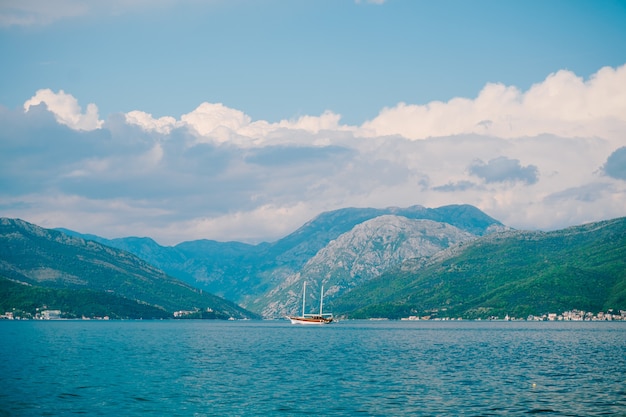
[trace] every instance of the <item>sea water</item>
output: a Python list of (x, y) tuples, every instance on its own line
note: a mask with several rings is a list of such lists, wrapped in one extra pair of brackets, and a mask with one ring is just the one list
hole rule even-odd
[(545, 414), (569, 416), (626, 415), (626, 322), (346, 321), (324, 326), (297, 326), (284, 321), (169, 321), (0, 321), (0, 416), (282, 416), (437, 416), (441, 415), (468, 416)]

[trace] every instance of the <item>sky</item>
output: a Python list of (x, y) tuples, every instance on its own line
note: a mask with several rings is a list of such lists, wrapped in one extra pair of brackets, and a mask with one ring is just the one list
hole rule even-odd
[(61, 227), (105, 237), (149, 236), (164, 246), (199, 239), (256, 243), (280, 239), (323, 212), (348, 207), (438, 207), (450, 204), (472, 204), (511, 228), (548, 231), (588, 222), (626, 216), (626, 1), (566, 0), (501, 1), (497, 0), (203, 0), (0, 0), (0, 216), (22, 219), (48, 228)]

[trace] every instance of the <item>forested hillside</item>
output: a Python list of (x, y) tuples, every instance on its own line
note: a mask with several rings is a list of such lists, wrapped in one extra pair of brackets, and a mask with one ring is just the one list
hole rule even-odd
[(428, 260), (410, 261), (394, 271), (390, 271), (335, 300), (332, 306), (336, 313), (355, 318), (374, 317), (400, 318), (413, 315), (424, 316), (482, 318), (493, 316), (503, 317), (507, 314), (517, 317), (576, 309), (592, 311), (626, 310), (626, 217), (549, 232), (507, 232), (486, 236), (435, 255)]

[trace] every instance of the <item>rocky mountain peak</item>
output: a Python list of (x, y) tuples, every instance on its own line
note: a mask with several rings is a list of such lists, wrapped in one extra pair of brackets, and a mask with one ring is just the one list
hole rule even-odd
[(326, 297), (330, 300), (391, 268), (399, 265), (406, 259), (426, 257), (450, 246), (477, 238), (472, 234), (449, 224), (430, 220), (412, 219), (396, 215), (382, 215), (359, 224), (329, 243), (307, 262), (302, 271), (288, 276), (270, 295), (271, 301), (263, 310), (263, 316), (278, 316), (295, 311), (299, 303), (299, 289), (306, 280), (312, 288), (318, 288), (323, 284), (326, 289)]

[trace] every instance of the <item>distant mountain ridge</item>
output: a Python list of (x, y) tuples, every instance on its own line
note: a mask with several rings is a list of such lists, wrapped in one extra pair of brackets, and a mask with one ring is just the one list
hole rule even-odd
[[(510, 229), (471, 206), (447, 206), (432, 210), (416, 206), (405, 209), (365, 209), (349, 208), (321, 214), (291, 234), (275, 242), (251, 245), (238, 242), (192, 241), (169, 247), (160, 246), (151, 238), (125, 238), (109, 240), (93, 236), (83, 240), (78, 233), (47, 230), (16, 219), (0, 219), (0, 310), (7, 298), (19, 301), (33, 308), (44, 300), (97, 313), (115, 307), (117, 316), (164, 317), (177, 307), (208, 313), (215, 318), (264, 316), (274, 318), (300, 311), (303, 282), (307, 282), (307, 304), (312, 313), (319, 307), (320, 285), (325, 287), (325, 310), (347, 318), (387, 317), (396, 318), (412, 316), (482, 318), (538, 314), (576, 309), (626, 311), (626, 217), (549, 232), (518, 231)], [(232, 302), (207, 294), (213, 288), (252, 311), (246, 311)], [(151, 264), (172, 272), (169, 276)], [(172, 278), (175, 274), (189, 283)]]
[[(162, 247), (149, 238), (125, 238), (109, 240), (91, 236), (101, 243), (126, 250), (157, 266), (173, 276), (270, 317), (283, 314), (286, 308), (293, 308), (293, 295), (288, 291), (282, 294), (283, 300), (276, 300), (277, 289), (288, 287), (294, 276), (301, 273), (306, 264), (332, 241), (349, 232), (356, 226), (373, 219), (389, 215), (414, 220), (427, 220), (447, 224), (476, 237), (499, 230), (503, 230), (507, 227), (471, 205), (452, 205), (436, 208), (426, 208), (422, 206), (413, 206), (406, 208), (391, 207), (382, 209), (368, 208), (348, 208), (322, 213), (289, 235), (275, 242), (252, 245), (236, 242), (219, 242), (207, 240), (184, 242), (172, 247)], [(308, 272), (307, 279), (311, 279), (312, 289), (322, 281)], [(349, 284), (331, 290), (329, 296), (350, 288)], [(270, 307), (278, 302), (282, 308)]]
[[(151, 307), (150, 311), (143, 309), (146, 313), (172, 317), (173, 311), (188, 310), (209, 311), (217, 318), (243, 318), (256, 316), (235, 304), (193, 287), (166, 274), (152, 265), (128, 252), (53, 230), (45, 229), (18, 219), (0, 218), (0, 276), (16, 284), (21, 284), (21, 289), (32, 288), (46, 288), (50, 290), (46, 294), (58, 298), (71, 297), (71, 291), (89, 290), (95, 302), (112, 302), (110, 315), (124, 317), (132, 303)], [(4, 280), (2, 285), (15, 296), (20, 296), (20, 286), (10, 285)], [(108, 295), (98, 297), (97, 293)], [(124, 309), (118, 309), (123, 303)]]

